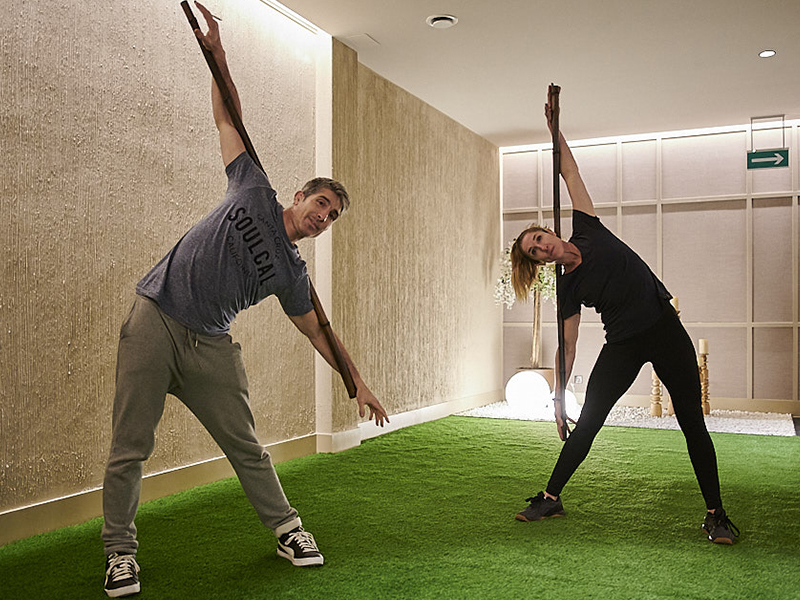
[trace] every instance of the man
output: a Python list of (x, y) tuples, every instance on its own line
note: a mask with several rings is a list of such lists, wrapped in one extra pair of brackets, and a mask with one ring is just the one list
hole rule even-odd
[[(217, 85), (212, 83), (212, 107), (229, 185), (222, 203), (193, 227), (137, 285), (134, 306), (121, 328), (113, 416), (112, 444), (104, 482), (104, 525), (102, 535), (107, 559), (105, 589), (110, 598), (139, 593), (135, 516), (138, 503), (143, 463), (153, 451), (155, 429), (162, 415), (167, 392), (176, 396), (196, 415), (228, 457), (262, 523), (278, 537), (278, 554), (298, 566), (323, 565), (323, 558), (311, 534), (305, 531), (296, 510), (288, 504), (269, 455), (256, 438), (240, 347), (227, 333), (237, 313), (271, 295), (277, 296), (285, 313), (334, 369), (335, 358), (311, 306), (307, 271), (294, 243), (304, 238), (317, 236), (330, 227), (348, 206), (349, 199), (343, 185), (326, 178), (313, 179), (294, 195), (292, 206), (283, 210), (265, 174), (254, 164), (229, 116)], [(206, 8), (196, 3), (208, 25), (208, 32), (194, 31), (201, 42), (216, 58), (240, 115), (242, 109), (228, 69), (216, 21)], [(386, 412), (361, 378), (345, 349), (341, 350), (356, 385), (358, 410), (363, 418), (367, 407), (378, 426), (388, 422)]]

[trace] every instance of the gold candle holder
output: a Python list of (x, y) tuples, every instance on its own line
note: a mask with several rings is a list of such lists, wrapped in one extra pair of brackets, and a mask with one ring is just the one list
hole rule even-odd
[(708, 363), (708, 342), (704, 339), (700, 339), (699, 342), (698, 364), (701, 387), (701, 401), (703, 413), (705, 415), (710, 415), (709, 388)]
[(651, 403), (650, 408), (650, 416), (657, 417), (662, 417), (662, 396), (661, 383), (654, 369), (652, 371)]

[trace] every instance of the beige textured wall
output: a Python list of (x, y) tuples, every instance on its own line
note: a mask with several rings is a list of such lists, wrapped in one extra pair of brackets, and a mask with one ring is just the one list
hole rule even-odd
[[(354, 51), (334, 42), (334, 176), (343, 179), (354, 197), (351, 211), (333, 231), (334, 321), (368, 385), (391, 415), (494, 391), (501, 393), (501, 314), (492, 297), (500, 235), (498, 148), (357, 62)], [(335, 386), (334, 431), (350, 429), (358, 421), (341, 385)]]
[[(192, 224), (213, 207), (224, 193), (225, 180), (210, 108), (210, 74), (178, 3), (150, 0), (134, 3), (54, 2), (27, 0), (8, 8), (0, 26), (0, 151), (2, 158), (0, 227), (0, 511), (100, 486), (107, 455), (118, 329), (133, 299), (134, 285)], [(243, 100), (245, 124), (284, 204), (304, 181), (314, 175), (315, 37), (257, 1), (215, 0), (208, 5), (223, 19), (222, 30), (232, 72)], [(313, 360), (312, 349), (284, 316), (273, 298), (240, 316), (233, 334), (244, 346), (256, 419), (263, 444), (306, 434), (314, 431)], [(146, 468), (151, 473), (220, 455), (218, 448), (182, 404), (171, 397), (158, 433), (156, 452)], [(300, 249), (313, 268), (313, 245), (304, 243)]]

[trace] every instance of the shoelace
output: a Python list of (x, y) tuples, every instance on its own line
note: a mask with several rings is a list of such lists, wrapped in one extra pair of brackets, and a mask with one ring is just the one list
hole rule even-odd
[(533, 497), (526, 498), (525, 501), (526, 502), (532, 503), (537, 502), (542, 502), (546, 501), (555, 502), (555, 501), (545, 497), (543, 492), (540, 492), (537, 496)]
[(299, 545), (302, 551), (319, 552), (312, 534), (302, 529), (298, 531), (290, 533), (287, 539), (287, 543), (294, 541)]
[(115, 582), (136, 576), (137, 566), (134, 558), (130, 555), (119, 555), (110, 559), (108, 571), (110, 580)]
[(740, 534), (738, 527), (736, 527), (728, 517), (724, 510), (722, 510), (720, 516), (714, 515), (714, 522), (716, 525), (725, 527), (731, 530), (735, 537), (738, 537)]

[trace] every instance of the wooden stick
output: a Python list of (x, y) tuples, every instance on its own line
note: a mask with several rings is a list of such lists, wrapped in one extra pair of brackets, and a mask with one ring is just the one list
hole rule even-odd
[[(563, 272), (563, 266), (556, 263), (557, 317), (558, 343), (558, 367), (555, 400), (562, 422), (559, 432), (561, 440), (566, 440), (569, 434), (565, 404), (566, 376), (564, 336), (564, 322), (559, 294), (561, 279)], [(554, 228), (556, 236), (561, 237), (560, 184), (560, 165), (559, 100), (560, 87), (551, 83), (548, 100), (551, 112), (551, 128), (553, 144), (553, 194)]]
[[(226, 108), (232, 121), (244, 144), (246, 150), (257, 166), (264, 171), (234, 103), (232, 96), (214, 56), (203, 44), (201, 40), (196, 38), (221, 94)], [(353, 379), (331, 327), (322, 307), (315, 289), (309, 277), (309, 285), (312, 304), (319, 323), (334, 356), (336, 364), (350, 398), (355, 398), (357, 393)], [(200, 28), (187, 0), (182, 0), (181, 6), (193, 31)]]

